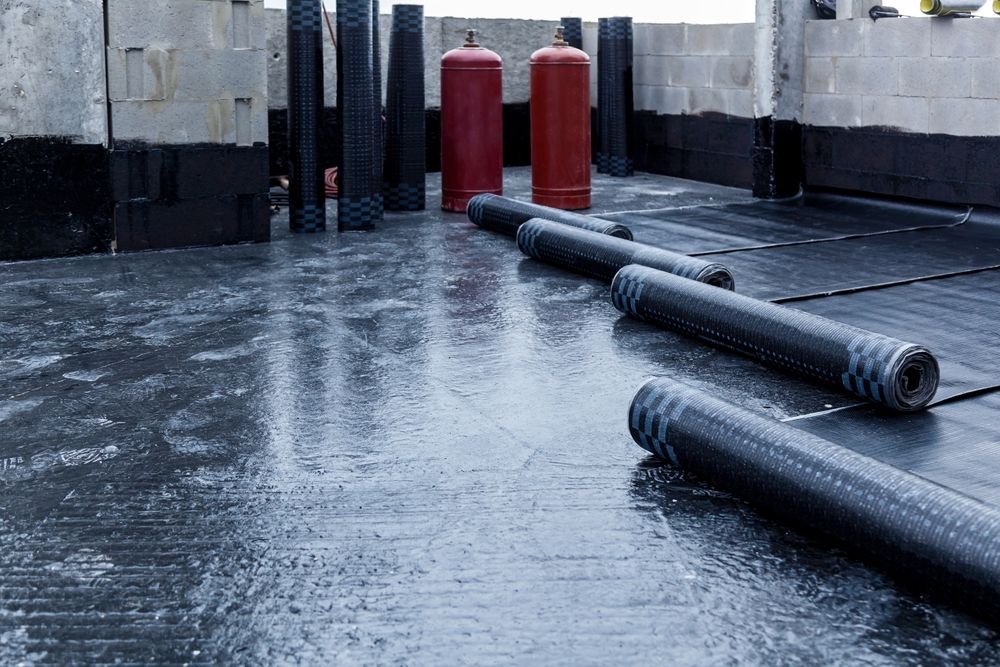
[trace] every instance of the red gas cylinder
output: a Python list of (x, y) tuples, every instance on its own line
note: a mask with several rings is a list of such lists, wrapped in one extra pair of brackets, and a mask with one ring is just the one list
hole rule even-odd
[(483, 48), (475, 42), (475, 31), (470, 30), (465, 44), (444, 54), (441, 60), (441, 138), (442, 208), (450, 211), (465, 212), (470, 198), (482, 193), (502, 194), (503, 158), (502, 60), (496, 53)]
[(583, 209), (591, 207), (591, 148), (590, 59), (586, 53), (563, 42), (561, 25), (552, 46), (540, 49), (531, 56), (530, 79), (532, 198), (533, 203), (561, 209)]

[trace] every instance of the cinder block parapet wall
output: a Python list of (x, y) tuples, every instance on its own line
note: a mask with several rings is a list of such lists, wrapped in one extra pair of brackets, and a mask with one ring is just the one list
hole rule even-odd
[(263, 0), (107, 0), (107, 64), (111, 117), (111, 174), (117, 249), (131, 250), (269, 239), (268, 185), (267, 64)]
[(1000, 205), (1000, 21), (993, 19), (955, 19), (905, 18), (874, 22), (867, 19), (806, 22), (803, 157), (807, 184), (963, 203)]
[(108, 195), (106, 147), (108, 143), (104, 51), (104, 17), (100, 2), (6, 0), (0, 4), (0, 260), (107, 251), (112, 241)]
[[(751, 187), (753, 176), (752, 159), (754, 103), (754, 24), (634, 24), (635, 161), (639, 170), (741, 187)], [(597, 23), (586, 23), (584, 29), (584, 49), (597, 63)], [(593, 66), (591, 100), (597, 106), (597, 68)]]

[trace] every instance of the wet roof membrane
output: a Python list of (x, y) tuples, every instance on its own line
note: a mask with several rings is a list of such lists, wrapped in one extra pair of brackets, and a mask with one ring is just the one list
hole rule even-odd
[[(284, 215), (273, 217), (273, 243), (0, 264), (0, 482), (0, 662), (47, 664), (282, 664), (582, 664), (987, 664), (1000, 661), (1000, 637), (976, 619), (910, 591), (862, 561), (644, 453), (628, 436), (627, 409), (636, 389), (650, 376), (668, 376), (779, 420), (855, 404), (853, 396), (811, 384), (722, 349), (621, 316), (610, 302), (609, 285), (525, 258), (512, 239), (435, 210), (440, 184), (429, 177), (427, 213), (393, 213), (372, 233), (291, 235)], [(631, 180), (596, 179), (594, 212), (640, 211), (647, 222), (632, 227), (638, 241), (686, 215), (710, 221), (711, 243), (670, 247), (687, 253), (804, 239), (786, 227), (809, 217), (809, 239), (840, 218), (846, 235), (919, 226), (939, 229), (715, 255), (733, 269), (740, 292), (772, 298), (887, 280), (958, 266), (999, 265), (989, 233), (966, 246), (953, 233), (922, 246), (916, 236), (974, 230), (963, 209), (863, 204), (871, 217), (796, 203), (798, 213), (754, 203), (743, 191), (642, 174)], [(995, 393), (893, 418), (866, 406), (790, 423), (997, 504)], [(990, 301), (994, 273), (981, 273), (788, 304), (940, 349), (944, 381), (948, 353), (997, 344)], [(776, 232), (767, 238), (716, 220), (716, 211), (740, 211)], [(527, 169), (507, 170), (507, 193), (523, 197), (530, 191)], [(957, 259), (931, 266), (891, 254), (898, 248)], [(870, 316), (903, 302), (916, 314), (902, 318)], [(964, 372), (990, 378), (989, 362), (974, 361)], [(867, 261), (845, 265), (842, 242)]]

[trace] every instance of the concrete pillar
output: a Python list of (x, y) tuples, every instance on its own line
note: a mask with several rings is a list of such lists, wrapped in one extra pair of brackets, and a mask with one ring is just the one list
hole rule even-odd
[(756, 0), (754, 103), (755, 118), (753, 163), (755, 196), (766, 198), (782, 198), (796, 195), (800, 187), (802, 170), (801, 149), (801, 125), (803, 114), (804, 39), (805, 20), (815, 18), (812, 4), (801, 0)]

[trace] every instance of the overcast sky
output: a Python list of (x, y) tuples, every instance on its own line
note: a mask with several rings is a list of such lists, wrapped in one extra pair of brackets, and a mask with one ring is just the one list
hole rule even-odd
[[(409, 4), (423, 4), (427, 16), (450, 16), (474, 18), (505, 18), (558, 19), (563, 16), (577, 16), (589, 21), (605, 16), (631, 16), (636, 22), (677, 23), (749, 23), (754, 21), (755, 0), (489, 0), (404, 0)], [(889, 4), (907, 14), (919, 15), (919, 0), (892, 0)], [(285, 0), (264, 0), (267, 7), (284, 8)], [(381, 0), (382, 13), (391, 13), (392, 0)], [(334, 10), (336, 0), (325, 0), (329, 12)], [(979, 14), (994, 16), (988, 4)]]

